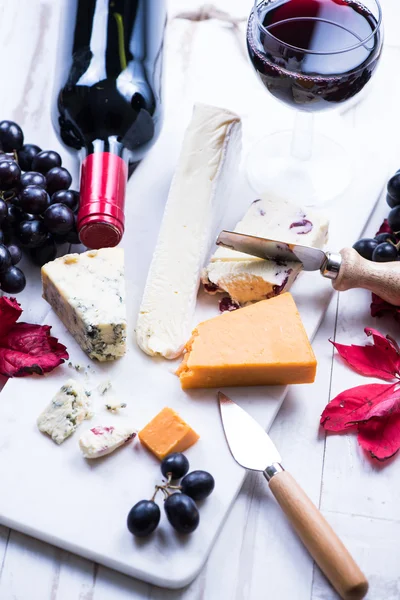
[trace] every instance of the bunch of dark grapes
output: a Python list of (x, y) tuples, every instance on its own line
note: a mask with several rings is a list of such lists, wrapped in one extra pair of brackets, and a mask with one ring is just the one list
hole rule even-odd
[(400, 260), (400, 169), (390, 179), (387, 186), (387, 203), (391, 209), (388, 216), (387, 223), (388, 227), (386, 227), (389, 231), (379, 233), (373, 238), (364, 238), (355, 243), (353, 247), (359, 254), (368, 260), (379, 262), (387, 262)]
[(56, 257), (58, 244), (66, 243), (79, 244), (76, 224), (76, 217), (79, 206), (79, 193), (69, 189), (72, 182), (71, 174), (63, 167), (60, 155), (56, 151), (44, 150), (33, 144), (24, 144), (24, 135), (18, 124), (5, 120), (0, 122), (0, 290), (10, 294), (17, 294), (24, 289), (26, 282), (24, 274), (20, 268), (16, 266), (22, 258), (23, 251), (27, 252), (34, 264), (41, 266)]

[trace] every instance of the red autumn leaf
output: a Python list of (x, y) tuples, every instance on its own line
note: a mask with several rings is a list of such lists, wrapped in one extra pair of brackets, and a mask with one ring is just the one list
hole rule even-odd
[(0, 338), (4, 337), (9, 331), (17, 321), (23, 311), (17, 301), (13, 298), (1, 297), (0, 300)]
[(394, 233), (388, 223), (388, 219), (384, 219), (383, 223), (382, 224), (376, 234), (377, 235), (379, 235), (381, 233)]
[(393, 384), (369, 384), (360, 386), (344, 391), (333, 399), (326, 407), (322, 414), (320, 423), (325, 430), (333, 432), (342, 432), (355, 427), (358, 423), (363, 422), (375, 417), (389, 416), (395, 412), (400, 412), (400, 389), (396, 389), (399, 383)]
[(374, 418), (365, 423), (359, 425), (358, 442), (363, 449), (370, 453), (372, 457), (383, 462), (396, 454), (400, 448), (400, 413), (396, 413), (382, 418)]
[(372, 337), (374, 343), (363, 346), (353, 345), (349, 346), (332, 342), (341, 357), (348, 363), (351, 368), (365, 376), (376, 377), (388, 381), (399, 378), (400, 368), (400, 354), (396, 343), (389, 338), (384, 337), (381, 333), (373, 329), (366, 328), (365, 332), (367, 336)]
[(14, 299), (0, 298), (0, 374), (10, 377), (17, 376), (24, 376), (32, 373), (43, 374), (51, 371), (69, 357), (65, 346), (59, 343), (57, 339), (50, 335), (51, 327), (24, 323), (16, 323), (22, 311), (19, 305)]
[(386, 315), (392, 316), (395, 321), (400, 322), (400, 307), (392, 305), (382, 299), (378, 296), (372, 293), (372, 302), (370, 308), (372, 317), (382, 317)]

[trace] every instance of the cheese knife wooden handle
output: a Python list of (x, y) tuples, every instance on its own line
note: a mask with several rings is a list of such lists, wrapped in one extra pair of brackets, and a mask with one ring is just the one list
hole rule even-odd
[(356, 600), (364, 598), (368, 590), (368, 582), (358, 566), (344, 545), (320, 512), (293, 478), (287, 471), (282, 470), (269, 479), (269, 486), (276, 499), (307, 549), (315, 561), (342, 598), (346, 600)]
[(355, 288), (363, 288), (369, 290), (391, 304), (400, 306), (400, 262), (376, 263), (362, 258), (353, 248), (345, 248), (340, 253), (342, 260), (338, 275), (332, 282), (334, 289), (338, 291), (344, 291)]

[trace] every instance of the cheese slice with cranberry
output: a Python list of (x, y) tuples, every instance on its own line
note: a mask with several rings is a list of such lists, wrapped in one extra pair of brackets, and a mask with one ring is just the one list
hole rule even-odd
[(178, 165), (170, 190), (160, 231), (144, 291), (136, 328), (136, 336), (139, 347), (147, 354), (172, 359), (182, 353), (185, 342), (190, 334), (200, 279), (201, 270), (206, 262), (217, 234), (222, 218), (228, 207), (232, 185), (239, 166), (241, 145), (241, 119), (230, 111), (212, 106), (197, 104), (194, 108), (192, 119), (186, 132)]
[(47, 300), (66, 327), (89, 357), (102, 361), (113, 360), (125, 354), (126, 346), (126, 321), (124, 263), (124, 254), (122, 248), (104, 248), (99, 250), (93, 250), (80, 254), (72, 254), (64, 256), (46, 264), (42, 268), (43, 297)]
[(180, 378), (182, 388), (207, 388), (233, 386), (278, 385), (309, 383), (314, 381), (316, 370), (316, 360), (296, 306), (290, 293), (285, 294), (253, 304), (232, 312), (228, 312), (199, 324), (186, 346), (186, 353), (177, 373)]
[[(202, 282), (206, 291), (212, 294), (219, 292), (227, 292), (234, 303), (241, 305), (275, 296), (289, 290), (301, 270), (301, 264), (294, 262), (286, 263), (260, 259), (243, 253), (220, 247), (213, 255), (209, 264), (202, 272)], [(328, 220), (321, 212), (305, 209), (278, 198), (266, 197), (253, 202), (243, 219), (237, 225), (233, 231), (259, 237), (264, 237), (290, 243), (322, 248), (328, 240)]]
[(90, 459), (98, 458), (109, 454), (113, 452), (118, 448), (134, 439), (137, 433), (136, 429), (129, 425), (121, 424), (108, 426), (97, 426), (90, 429), (81, 436), (79, 441), (79, 445), (84, 457)]

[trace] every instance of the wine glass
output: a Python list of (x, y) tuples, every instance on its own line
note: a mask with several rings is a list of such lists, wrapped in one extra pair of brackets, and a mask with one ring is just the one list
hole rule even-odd
[(258, 193), (284, 191), (305, 205), (325, 204), (343, 192), (351, 181), (351, 155), (339, 141), (314, 132), (313, 113), (336, 107), (357, 95), (370, 80), (380, 59), (383, 42), (382, 11), (378, 0), (313, 0), (255, 0), (247, 28), (247, 46), (251, 62), (260, 80), (273, 96), (297, 111), (294, 130), (272, 134), (258, 142), (250, 151), (247, 162), (247, 173), (251, 185)]

